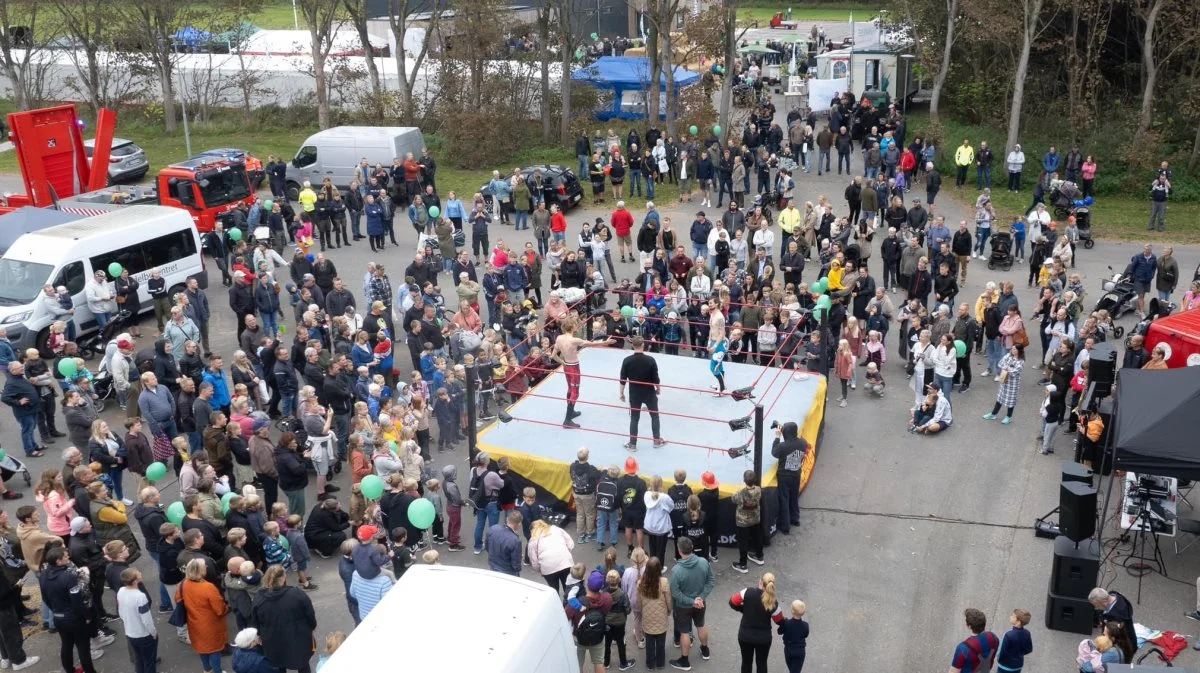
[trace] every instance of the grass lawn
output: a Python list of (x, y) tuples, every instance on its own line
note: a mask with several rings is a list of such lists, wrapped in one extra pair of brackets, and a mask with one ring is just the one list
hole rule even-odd
[(738, 10), (738, 18), (744, 22), (758, 22), (759, 27), (766, 27), (776, 11), (785, 11), (791, 6), (793, 20), (804, 22), (847, 22), (852, 12), (864, 20), (874, 16), (877, 12), (874, 6), (866, 4), (817, 3), (804, 4), (782, 0), (777, 2), (766, 1), (755, 2)]
[[(1155, 240), (1159, 242), (1200, 243), (1200, 202), (1177, 202), (1168, 205), (1168, 230), (1163, 233), (1151, 233), (1146, 230), (1150, 210), (1148, 191), (1143, 195), (1119, 192), (1098, 195), (1091, 212), (1094, 235), (1098, 238), (1132, 241)], [(1025, 212), (1032, 200), (1032, 185), (1037, 176), (1035, 167), (1040, 167), (1040, 158), (1054, 139), (1041, 137), (1036, 131), (1023, 136), (1021, 142), (1027, 159), (1022, 192), (1014, 194), (1006, 190), (1007, 172), (1004, 166), (1004, 150), (996, 149), (1003, 145), (1006, 135), (1004, 130), (992, 127), (961, 124), (943, 118), (944, 135), (955, 147), (965, 138), (977, 146), (979, 140), (988, 140), (996, 154), (992, 175), (992, 197), (999, 217), (1008, 218)], [(958, 191), (953, 188), (954, 177), (953, 150), (943, 143), (938, 152), (938, 167), (942, 174), (944, 186), (940, 194), (972, 206), (978, 193), (975, 189), (975, 172), (971, 168), (968, 175), (969, 188)], [(906, 133), (906, 143), (927, 128), (927, 117), (923, 112), (909, 114), (909, 127)], [(1106, 161), (1098, 156), (1099, 173), (1106, 171)], [(1145, 180), (1147, 188), (1154, 175), (1149, 172)], [(1061, 152), (1064, 140), (1058, 140)]]
[(294, 16), (291, 0), (265, 0), (262, 9), (258, 12), (244, 18), (262, 29), (283, 30), (295, 30), (297, 26), (295, 19), (298, 18), (300, 29), (306, 29), (307, 25), (303, 13), (298, 11)]

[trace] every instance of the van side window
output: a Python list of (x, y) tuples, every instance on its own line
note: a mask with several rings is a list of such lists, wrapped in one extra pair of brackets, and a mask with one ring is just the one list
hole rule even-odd
[[(187, 257), (196, 254), (195, 240), (190, 230), (181, 230), (146, 241), (142, 243), (142, 249), (145, 262), (145, 270), (162, 266)], [(136, 272), (131, 268), (131, 274)]]
[(317, 161), (317, 150), (316, 146), (303, 146), (298, 152), (293, 161), (293, 165), (298, 168), (302, 168), (311, 165)]
[(66, 265), (59, 273), (54, 282), (55, 287), (65, 286), (69, 295), (73, 296), (83, 292), (86, 280), (85, 273), (82, 261), (77, 261)]

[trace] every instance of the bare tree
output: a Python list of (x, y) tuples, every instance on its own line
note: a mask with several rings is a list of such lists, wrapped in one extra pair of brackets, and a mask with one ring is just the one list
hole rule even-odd
[(585, 30), (576, 31), (573, 26), (577, 23), (582, 26), (582, 17), (585, 13), (584, 3), (579, 0), (553, 0), (555, 8), (555, 21), (558, 27), (560, 58), (561, 62), (560, 83), (560, 94), (562, 99), (560, 127), (560, 140), (564, 143), (570, 143), (572, 138), (571, 130), (572, 110), (572, 68), (574, 64), (576, 50), (582, 47), (586, 34)]
[[(1200, 35), (1200, 30), (1197, 26), (1197, 3), (1193, 0), (1149, 0), (1148, 3), (1134, 3), (1134, 10), (1145, 23), (1142, 41), (1142, 68), (1144, 79), (1140, 108), (1135, 136), (1139, 138), (1149, 132), (1153, 119), (1153, 106), (1161, 67), (1197, 39)], [(1158, 23), (1166, 14), (1171, 20), (1161, 27)]]
[[(941, 53), (940, 66), (937, 70), (932, 87), (930, 101), (930, 119), (934, 126), (940, 128), (940, 103), (942, 91), (949, 73), (951, 57), (955, 39), (955, 34), (959, 13), (959, 0), (944, 0), (946, 11), (945, 23), (944, 44)], [(1011, 149), (1011, 145), (1007, 145), (1005, 149)]]
[(173, 43), (175, 34), (180, 28), (197, 24), (206, 25), (209, 21), (202, 14), (216, 7), (199, 3), (179, 2), (175, 0), (126, 0), (117, 4), (120, 14), (120, 21), (126, 28), (122, 46), (144, 59), (153, 69), (157, 78), (163, 101), (165, 131), (169, 133), (176, 131), (177, 121), (175, 103), (175, 67), (178, 55)]
[(539, 5), (537, 14), (539, 71), (540, 85), (540, 109), (542, 125), (542, 142), (550, 142), (553, 131), (552, 126), (551, 91), (549, 74), (550, 50), (550, 24), (553, 8), (551, 0), (545, 0)]
[[(13, 99), (18, 109), (26, 110), (31, 107), (31, 89), (38, 88), (41, 83), (37, 65), (33, 63), (35, 55), (40, 53), (40, 40), (34, 39), (35, 31), (45, 30), (45, 22), (38, 24), (40, 2), (36, 0), (0, 0), (0, 67), (11, 84)], [(24, 27), (26, 32), (19, 36), (14, 29), (18, 26)]]
[(1005, 150), (1014, 148), (1019, 134), (1024, 92), (1028, 72), (1030, 53), (1034, 42), (1049, 25), (1050, 21), (1043, 22), (1041, 16), (1045, 0), (1020, 0), (1023, 19), (1021, 26), (1022, 44), (1014, 74)]
[(408, 25), (416, 0), (389, 0), (389, 21), (396, 45), (394, 56), (397, 66), (401, 112), (406, 120), (415, 117), (416, 108), (413, 95), (415, 84), (421, 72), (432, 45), (437, 44), (436, 40), (440, 40), (441, 20), (443, 10), (440, 2), (435, 2), (419, 49), (414, 56), (414, 65), (410, 76), (407, 67), (407, 52), (405, 44), (409, 29)]
[(1098, 88), (1101, 78), (1098, 68), (1100, 57), (1103, 52), (1104, 40), (1111, 22), (1115, 0), (1080, 0), (1072, 6), (1069, 39), (1071, 47), (1067, 53), (1066, 63), (1068, 82), (1068, 111), (1072, 127), (1080, 130), (1092, 128), (1095, 120)]
[(366, 71), (374, 100), (371, 106), (371, 113), (377, 121), (382, 121), (384, 109), (382, 104), (383, 92), (379, 71), (374, 59), (374, 51), (371, 46), (368, 28), (368, 13), (366, 0), (342, 0), (350, 22), (358, 34), (364, 50)]
[(74, 44), (68, 52), (78, 75), (74, 80), (94, 112), (98, 111), (107, 102), (102, 94), (108, 74), (101, 71), (99, 52), (109, 46), (111, 37), (110, 28), (119, 22), (114, 4), (106, 0), (52, 0), (61, 20), (65, 36)]
[(732, 98), (733, 83), (737, 75), (735, 64), (737, 60), (737, 42), (739, 38), (737, 31), (737, 0), (726, 0), (721, 10), (723, 18), (723, 60), (725, 64), (725, 73), (722, 78), (719, 99), (719, 122), (726, 136), (731, 132)]
[(327, 60), (333, 45), (333, 36), (342, 23), (342, 5), (328, 0), (297, 0), (298, 6), (307, 24), (310, 36), (312, 64), (318, 111), (318, 122), (320, 129), (328, 128), (331, 122), (330, 93), (328, 85)]

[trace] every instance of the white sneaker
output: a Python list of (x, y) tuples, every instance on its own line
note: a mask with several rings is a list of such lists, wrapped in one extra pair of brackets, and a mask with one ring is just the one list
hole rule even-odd
[(6, 659), (0, 659), (0, 669), (6, 670), (11, 668), (11, 664), (10, 660)]
[(40, 656), (28, 656), (24, 662), (20, 664), (13, 664), (13, 671), (19, 671), (37, 664), (40, 660)]
[(99, 649), (107, 646), (111, 644), (115, 641), (115, 636), (111, 635), (102, 635), (92, 638), (90, 644), (93, 649)]
[(94, 660), (101, 658), (104, 655), (105, 651), (101, 649), (92, 649), (90, 653), (91, 659)]
[(134, 505), (133, 501), (127, 498), (123, 499), (122, 500), (123, 504), (127, 506), (127, 507), (132, 506)]

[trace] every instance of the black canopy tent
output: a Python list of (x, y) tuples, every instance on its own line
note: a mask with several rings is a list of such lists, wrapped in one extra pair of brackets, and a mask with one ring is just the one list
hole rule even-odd
[(1184, 480), (1200, 481), (1200, 366), (1166, 370), (1121, 369), (1116, 392), (1115, 424), (1111, 437), (1112, 447), (1115, 453), (1115, 467), (1119, 470), (1178, 478)]

